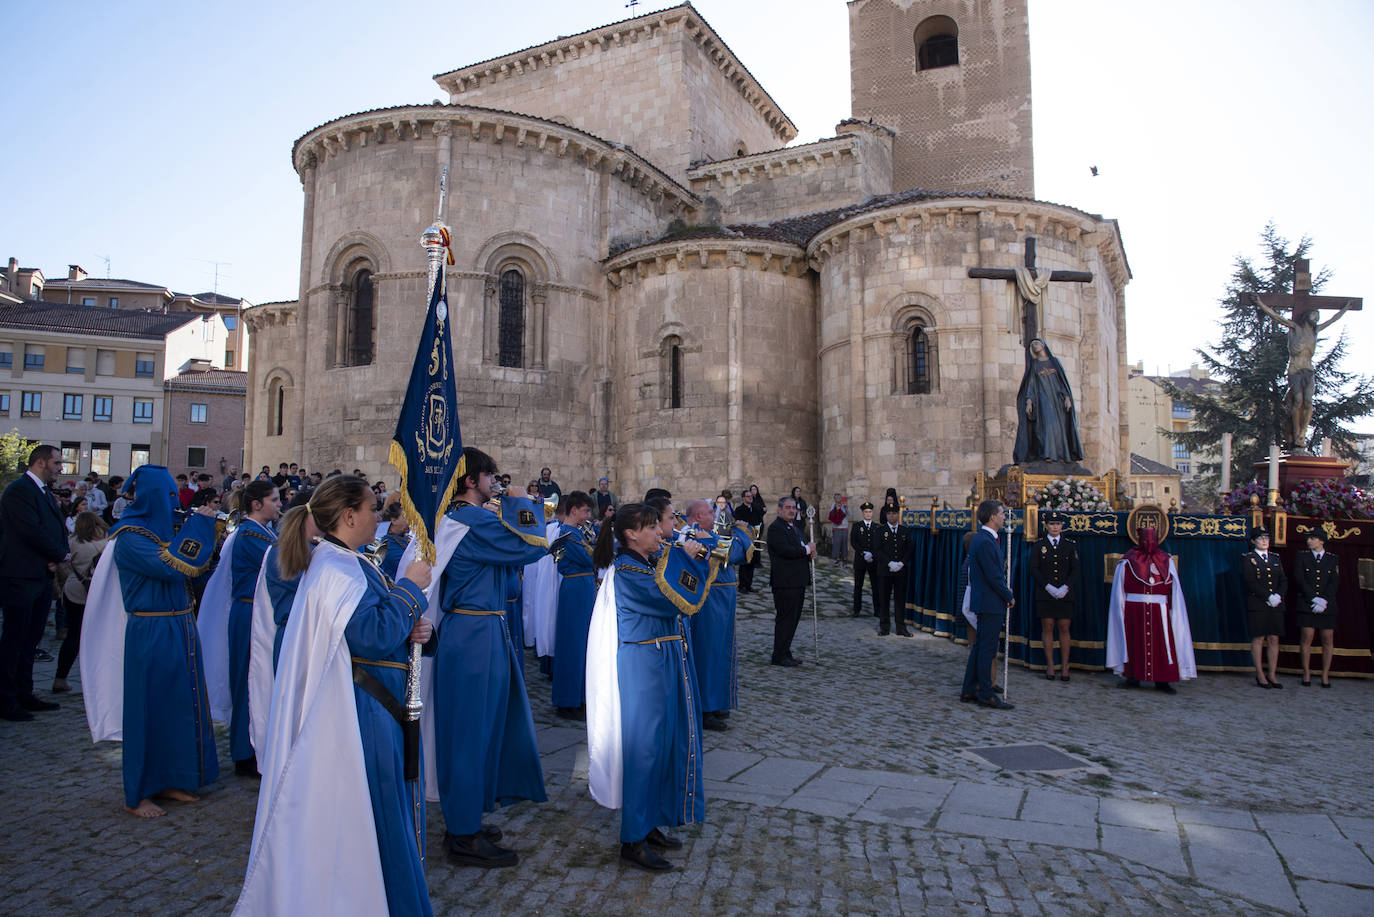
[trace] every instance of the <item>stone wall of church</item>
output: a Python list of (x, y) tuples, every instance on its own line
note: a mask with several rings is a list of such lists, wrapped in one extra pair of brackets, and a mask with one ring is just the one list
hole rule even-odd
[(849, 122), (840, 124), (841, 135), (808, 144), (702, 165), (688, 172), (691, 190), (703, 199), (703, 223), (765, 222), (848, 206), (891, 191), (892, 132), (875, 125)]
[[(898, 132), (894, 147), (894, 189), (988, 190), (1030, 197), (1034, 195), (1028, 14), (1026, 0), (854, 0), (850, 5), (851, 108), (854, 119), (871, 119)], [(918, 66), (917, 35), (922, 26), (936, 15), (951, 18), (957, 28), (958, 64), (921, 70)]]
[[(1043, 335), (1063, 364), (1075, 394), (1086, 464), (1097, 471), (1126, 467), (1120, 434), (1120, 391), (1115, 381), (1125, 359), (1117, 347), (1120, 287), (1125, 281), (1124, 264), (1111, 260), (1117, 237), (1088, 215), (1055, 206), (1007, 201), (979, 202), (955, 199), (894, 207), (858, 216), (818, 234), (808, 251), (819, 274), (821, 491), (875, 496), (892, 486), (919, 507), (933, 498), (962, 507), (975, 472), (993, 472), (1010, 461), (1016, 430), (1015, 402), (1025, 363), (1010, 282), (969, 280), (968, 267), (1011, 267), (1021, 264), (1026, 234), (1037, 236), (1041, 269), (1094, 270), (1093, 290), (1065, 283), (1052, 286)], [(926, 330), (932, 385), (928, 392), (911, 392), (906, 344), (915, 322)]]
[(740, 142), (750, 151), (777, 148), (796, 136), (795, 129), (689, 6), (683, 6), (444, 74), (436, 78), (453, 103), (527, 113), (575, 126), (608, 140), (625, 144), (680, 181), (692, 161), (734, 156)]
[[(709, 496), (728, 486), (737, 494), (747, 483), (755, 483), (771, 498), (795, 485), (814, 493), (816, 461), (816, 400), (814, 290), (802, 250), (792, 245), (738, 240), (697, 239), (642, 248), (609, 262), (616, 370), (613, 397), (614, 435), (614, 478), (625, 493), (641, 493), (649, 486), (663, 486), (684, 497)], [(682, 348), (681, 407), (672, 408), (671, 345)]]

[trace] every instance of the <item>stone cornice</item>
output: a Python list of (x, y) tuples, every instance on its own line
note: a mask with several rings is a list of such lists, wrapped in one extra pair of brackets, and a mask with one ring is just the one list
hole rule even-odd
[(603, 268), (612, 287), (617, 288), (645, 277), (651, 272), (662, 275), (668, 271), (670, 263), (675, 265), (677, 270), (692, 268), (708, 269), (714, 267), (748, 267), (765, 272), (772, 271), (796, 277), (802, 276), (809, 269), (804, 252), (800, 247), (785, 243), (754, 239), (733, 239), (693, 238), (655, 244), (632, 250), (607, 261)]
[(858, 138), (852, 135), (843, 135), (807, 144), (763, 152), (736, 158), (703, 164), (688, 170), (687, 176), (694, 192), (716, 183), (726, 185), (730, 182), (745, 183), (815, 170), (834, 165), (847, 158), (859, 159)]
[(949, 197), (932, 200), (898, 203), (886, 208), (863, 212), (827, 228), (816, 235), (807, 246), (807, 256), (812, 268), (818, 270), (831, 255), (846, 249), (851, 241), (864, 242), (871, 236), (886, 236), (894, 231), (904, 233), (914, 225), (919, 233), (938, 223), (952, 229), (961, 218), (990, 218), (1014, 227), (1017, 232), (1050, 237), (1097, 249), (1108, 271), (1113, 287), (1119, 291), (1131, 277), (1115, 221), (1097, 219), (1075, 209), (1047, 202)]
[(297, 301), (283, 301), (278, 302), (258, 304), (246, 309), (242, 313), (242, 318), (250, 332), (256, 332), (268, 327), (287, 324), (294, 322), (296, 315)]
[(700, 199), (661, 170), (633, 152), (578, 129), (533, 116), (472, 106), (421, 105), (375, 110), (342, 117), (318, 127), (298, 139), (293, 148), (293, 164), (303, 180), (306, 168), (315, 168), (327, 158), (373, 144), (414, 140), (428, 133), (466, 132), (475, 142), (512, 145), (562, 159), (570, 157), (580, 160), (591, 170), (602, 170), (621, 179), (654, 201), (665, 200), (674, 211), (688, 213), (700, 208)]
[(552, 68), (571, 60), (650, 37), (657, 31), (680, 26), (688, 38), (695, 42), (745, 100), (755, 108), (784, 144), (797, 136), (796, 127), (714, 30), (688, 2), (679, 6), (629, 19), (480, 62), (435, 76), (435, 82), (453, 96), (490, 83), (523, 75), (527, 71)]

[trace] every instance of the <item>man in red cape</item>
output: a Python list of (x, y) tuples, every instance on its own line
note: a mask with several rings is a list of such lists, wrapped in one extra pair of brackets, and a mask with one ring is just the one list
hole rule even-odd
[(1107, 663), (1116, 673), (1125, 676), (1119, 687), (1139, 687), (1142, 681), (1154, 682), (1156, 688), (1166, 693), (1175, 693), (1174, 683), (1196, 677), (1196, 667), (1186, 607), (1173, 559), (1160, 548), (1157, 529), (1150, 527), (1138, 529), (1136, 545), (1123, 556), (1114, 576), (1108, 622)]

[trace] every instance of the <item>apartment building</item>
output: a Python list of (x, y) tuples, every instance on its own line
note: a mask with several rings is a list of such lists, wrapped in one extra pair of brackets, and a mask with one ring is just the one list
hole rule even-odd
[(175, 473), (183, 471), (191, 475), (205, 471), (213, 474), (217, 485), (230, 470), (244, 470), (242, 464), (245, 431), (246, 373), (216, 368), (203, 361), (193, 361), (180, 372), (164, 382), (165, 402), (163, 436), (166, 447), (166, 464)]
[(1185, 481), (1199, 475), (1201, 462), (1216, 462), (1215, 452), (1192, 453), (1186, 445), (1171, 441), (1164, 431), (1181, 432), (1193, 429), (1194, 419), (1192, 410), (1180, 401), (1175, 401), (1160, 384), (1166, 381), (1185, 391), (1211, 393), (1219, 390), (1220, 384), (1211, 378), (1205, 370), (1194, 364), (1188, 370), (1175, 372), (1165, 376), (1151, 376), (1144, 373), (1143, 360), (1129, 367), (1128, 394), (1128, 418), (1132, 454), (1174, 469)]

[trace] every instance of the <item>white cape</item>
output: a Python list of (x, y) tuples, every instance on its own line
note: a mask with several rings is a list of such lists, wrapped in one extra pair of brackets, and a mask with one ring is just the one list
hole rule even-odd
[(354, 696), (351, 662), (343, 632), (368, 586), (356, 555), (325, 542), (316, 548), (302, 581), (284, 637), (270, 710), (265, 756), (259, 756), (262, 773), (251, 851), (243, 887), (233, 913), (242, 915), (321, 914), (386, 914), (387, 905)]
[(202, 650), (202, 661), (212, 720), (228, 724), (232, 713), (232, 699), (229, 665), (228, 624), (232, 601), (232, 553), (239, 531), (237, 527), (224, 541), (220, 551), (220, 559), (205, 588), (197, 615), (197, 627)]
[(606, 570), (595, 601), (589, 628), (586, 661), (586, 716), (588, 751), (588, 784), (593, 799), (606, 808), (621, 808), (623, 795), (623, 755), (617, 657), (619, 644), (617, 612), (614, 583), (615, 572), (613, 565)]
[[(425, 782), (425, 799), (430, 802), (439, 802), (438, 778), (434, 721), (433, 657), (424, 656), (421, 662), (421, 741)], [(444, 571), (458, 545), (469, 530), (468, 526), (445, 515), (440, 519), (435, 536), (436, 559), (430, 585), (425, 591), (427, 606), (423, 616), (438, 630), (441, 614), (439, 603), (442, 596), (441, 585)], [(399, 579), (418, 554), (418, 540), (412, 539), (402, 556), (397, 572)]]
[(116, 535), (109, 541), (98, 562), (88, 589), (88, 600), (84, 614), (78, 659), (80, 668), (84, 706), (93, 742), (122, 740), (122, 716), (125, 631), (127, 623), (115, 554)]
[[(1178, 664), (1180, 680), (1195, 679), (1197, 672), (1189, 620), (1176, 566), (1170, 556), (1169, 573), (1172, 578), (1172, 588), (1169, 613), (1173, 644)], [(1129, 563), (1124, 560), (1119, 563), (1113, 579), (1109, 611), (1107, 639), (1107, 666), (1120, 675), (1129, 656), (1124, 627), (1124, 610), (1125, 594), (1124, 571)]]
[(267, 743), (270, 702), (274, 681), (272, 658), (274, 642), (278, 628), (274, 620), (273, 609), (266, 585), (267, 558), (276, 550), (275, 545), (270, 547), (260, 570), (255, 588), (251, 626), (248, 689), (250, 721), (250, 741), (257, 755), (262, 757)]
[[(522, 619), (525, 645), (534, 647), (538, 656), (554, 656), (558, 594), (562, 577), (551, 554), (547, 554), (532, 564), (526, 565), (523, 583)], [(561, 526), (556, 520), (546, 524), (546, 537), (551, 545), (557, 537)]]

